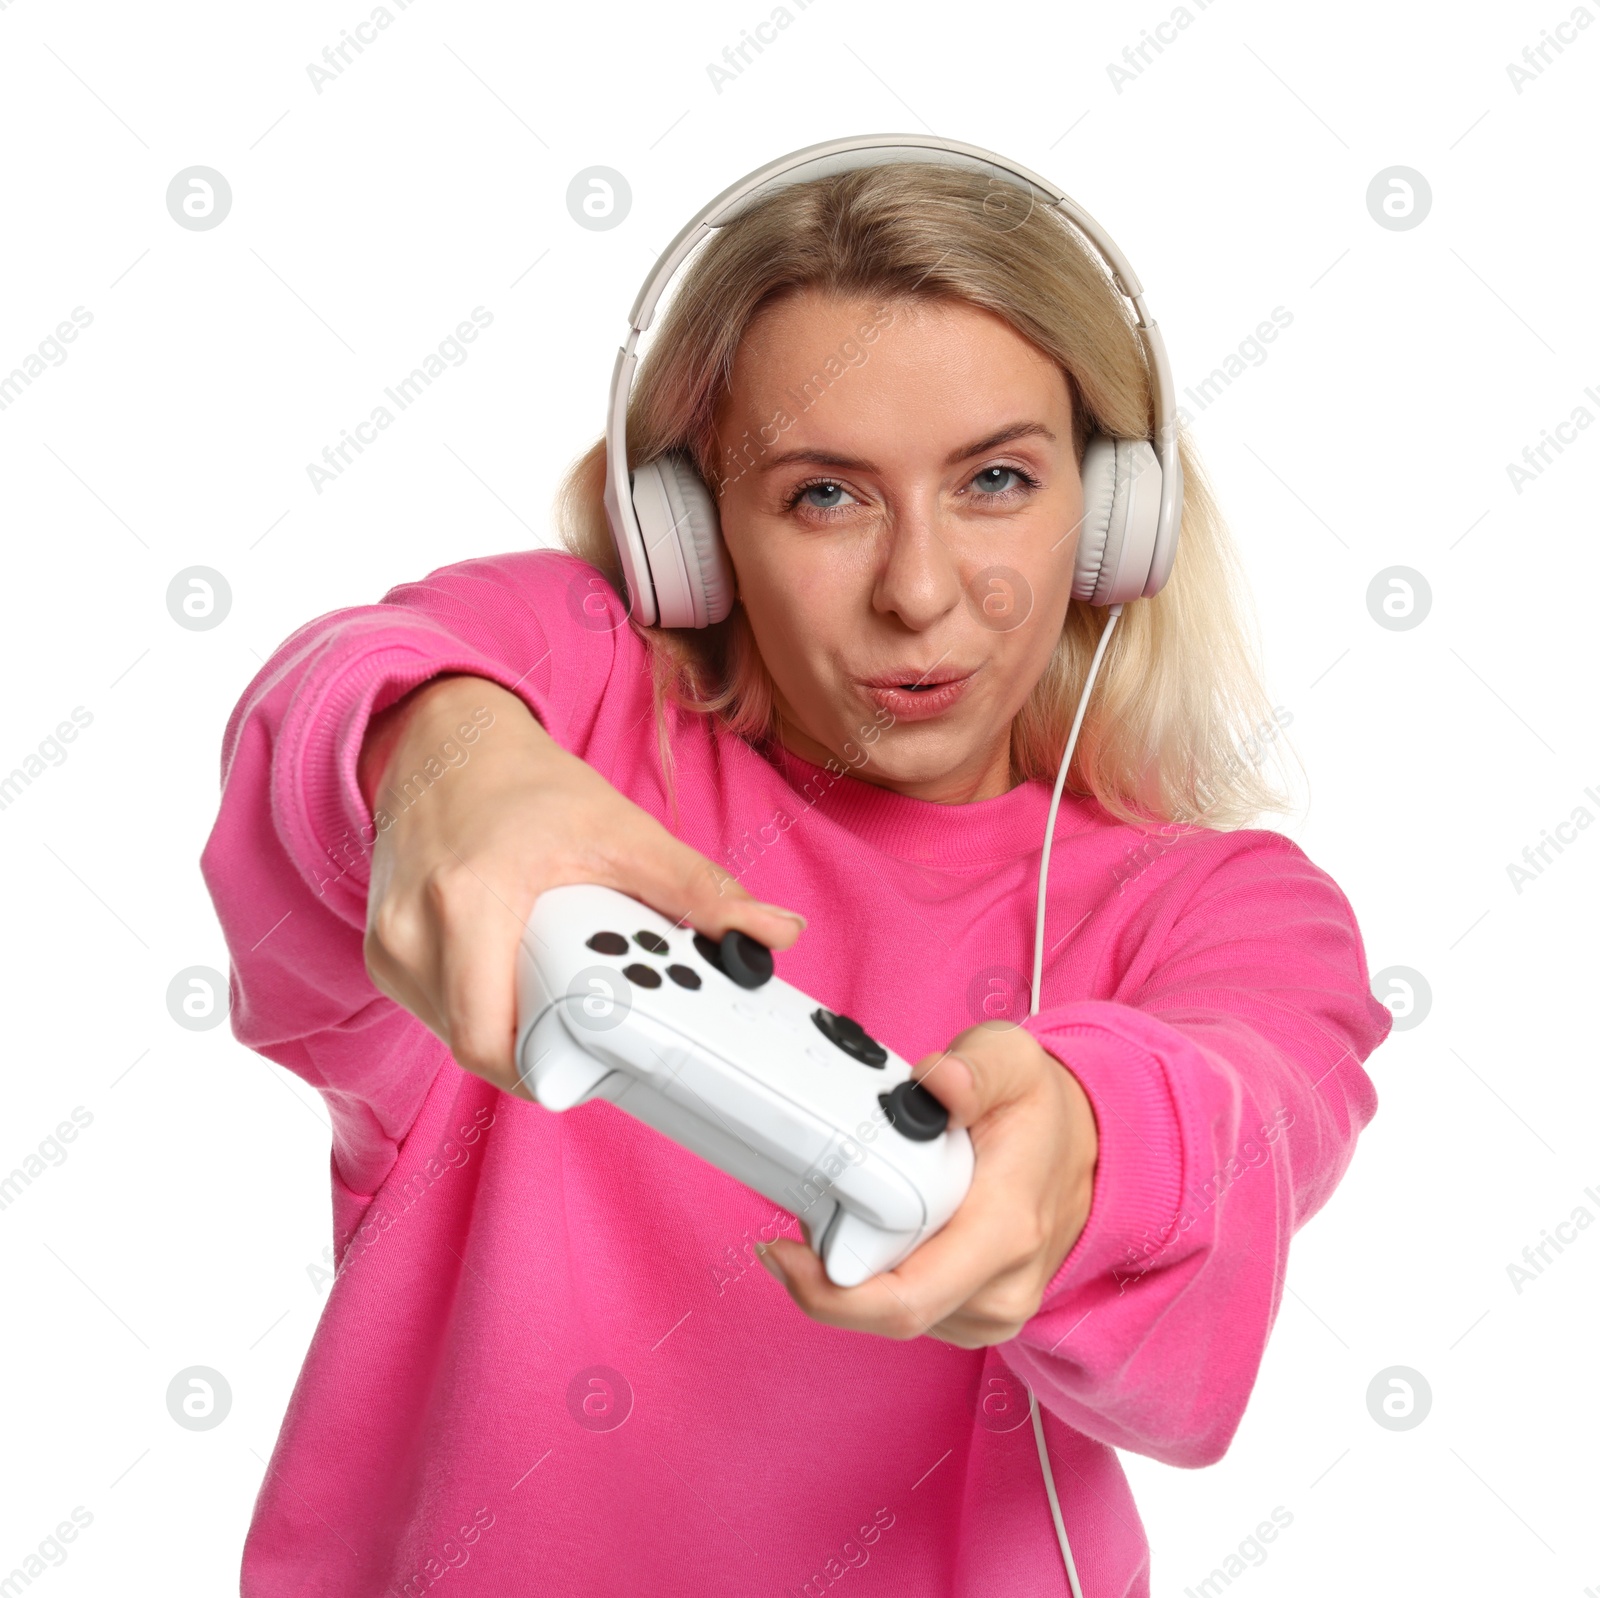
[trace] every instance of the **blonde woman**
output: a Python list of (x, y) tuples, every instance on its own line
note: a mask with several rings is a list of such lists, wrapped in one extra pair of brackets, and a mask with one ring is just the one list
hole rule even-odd
[[(245, 1595), (448, 1593), (812, 1595), (1148, 1594), (1149, 1550), (1115, 1448), (1190, 1467), (1219, 1460), (1238, 1426), (1277, 1310), (1291, 1234), (1328, 1199), (1377, 1103), (1362, 1063), (1388, 1032), (1346, 898), (1293, 842), (1248, 824), (1283, 801), (1240, 747), (1273, 716), (1254, 674), (1224, 528), (1188, 441), (1177, 567), (1160, 591), (1126, 604), (1089, 703), (1053, 836), (1040, 993), (1032, 992), (1035, 881), (1054, 774), (1106, 615), (1071, 594), (1090, 439), (1150, 435), (1153, 379), (1134, 319), (1095, 254), (1051, 206), (996, 215), (969, 171), (909, 160), (792, 183), (730, 221), (691, 261), (638, 374), (626, 415), (631, 466), (681, 451), (713, 492), (735, 595), (727, 618), (699, 629), (644, 628), (630, 610), (604, 507), (604, 443), (576, 462), (560, 497), (568, 554), (544, 549), (470, 560), (299, 629), (250, 686), (227, 729), (223, 806), (202, 863), (233, 952), (237, 1036), (318, 1086), (331, 1108), (337, 1276), (262, 1487), (244, 1557)], [(531, 1101), (512, 1064), (516, 942), (538, 893), (566, 882), (606, 883), (715, 938), (735, 928), (775, 948), (782, 977), (895, 1047), (974, 1140), (975, 1180), (955, 1219), (896, 1268), (846, 1290), (829, 1282), (791, 1215), (603, 1102), (555, 1115)]]

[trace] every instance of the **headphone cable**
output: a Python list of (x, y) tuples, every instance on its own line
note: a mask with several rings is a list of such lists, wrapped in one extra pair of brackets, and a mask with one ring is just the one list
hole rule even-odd
[[(1087, 703), (1123, 605), (1119, 603), (1110, 607), (1107, 622), (1100, 635), (1079, 701), (1054, 786), (1044, 834), (1036, 903), (1034, 957), (1029, 1015), (1036, 1015), (1040, 1008), (1044, 946), (1047, 877), (1056, 820), (1069, 768), (1085, 715)], [(1052, 1519), (1073, 1597), (1083, 1598), (1052, 1474), (1039, 1403), (1030, 1384), (1028, 1389), (1030, 1416)]]
[(1047, 877), (1056, 820), (1071, 760), (1084, 718), (1088, 701), (1115, 626), (1123, 610), (1122, 602), (1110, 607), (1107, 622), (1100, 635), (1079, 701), (1055, 782), (1044, 834), (1036, 902), (1035, 941), (1029, 1015), (1037, 1014), (1040, 1007), (1044, 946)]

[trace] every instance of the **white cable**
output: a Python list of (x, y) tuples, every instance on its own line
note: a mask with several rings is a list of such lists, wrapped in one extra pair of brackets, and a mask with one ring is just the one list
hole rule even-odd
[(1029, 1388), (1030, 1413), (1042, 1471), (1045, 1483), (1052, 1517), (1070, 1585), (1073, 1598), (1083, 1598), (1060, 1507), (1059, 1501), (1050, 1468), (1041, 1414), (1036, 1397)]
[[(1078, 704), (1054, 787), (1044, 835), (1036, 903), (1034, 958), (1029, 1016), (1039, 1013), (1042, 985), (1047, 877), (1055, 824), (1068, 771), (1087, 707), (1088, 700), (1123, 605), (1119, 603), (1110, 607), (1106, 625), (1101, 632)], [(1073, 1598), (1083, 1598), (1052, 1475), (1040, 1408), (1030, 1385), (1029, 1392), (1030, 1415), (1053, 1522)]]
[(1079, 734), (1090, 695), (1115, 625), (1124, 607), (1119, 603), (1110, 607), (1107, 622), (1099, 638), (1079, 701), (1055, 783), (1045, 829), (1036, 901), (1035, 940), (1031, 994), (1030, 1016), (1038, 1013), (1040, 1006), (1044, 944), (1047, 876), (1055, 824), (1071, 759)]

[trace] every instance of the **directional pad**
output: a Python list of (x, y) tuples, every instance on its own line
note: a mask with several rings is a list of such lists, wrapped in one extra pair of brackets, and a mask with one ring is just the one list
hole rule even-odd
[(820, 1007), (812, 1013), (812, 1019), (818, 1028), (835, 1046), (864, 1065), (881, 1069), (887, 1062), (887, 1050), (871, 1037), (859, 1023), (847, 1016)]

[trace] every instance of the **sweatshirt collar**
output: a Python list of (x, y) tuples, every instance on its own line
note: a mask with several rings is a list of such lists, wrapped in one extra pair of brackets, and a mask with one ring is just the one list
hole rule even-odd
[[(931, 864), (973, 865), (1007, 860), (1039, 851), (1051, 790), (1041, 782), (1027, 779), (1000, 796), (966, 803), (941, 803), (907, 796), (893, 790), (814, 764), (771, 739), (760, 751), (795, 794), (802, 811), (814, 810), (877, 850), (897, 858)], [(1057, 839), (1091, 829), (1084, 802), (1064, 793), (1056, 828)]]

